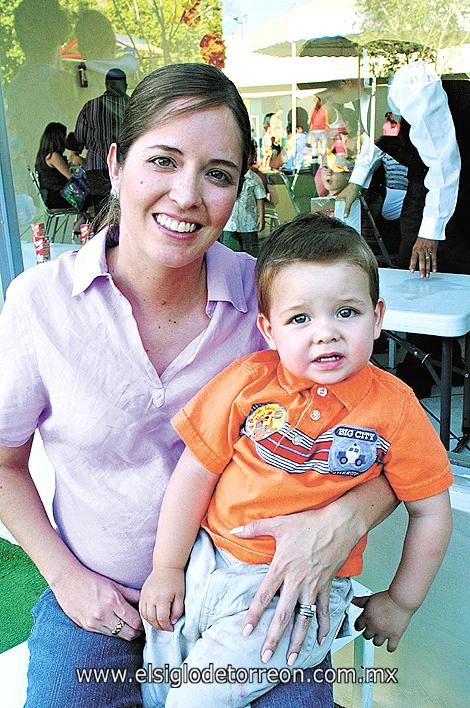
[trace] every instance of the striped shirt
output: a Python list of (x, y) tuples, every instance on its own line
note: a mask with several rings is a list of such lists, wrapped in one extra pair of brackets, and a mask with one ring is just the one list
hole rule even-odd
[(100, 170), (107, 169), (107, 156), (110, 144), (117, 141), (122, 118), (129, 99), (128, 95), (118, 96), (106, 91), (104, 94), (85, 103), (78, 117), (75, 129), (75, 134), (79, 142), (85, 145), (88, 151), (86, 161), (86, 170)]
[(382, 156), (382, 162), (385, 170), (386, 182), (386, 186), (391, 189), (402, 190), (406, 190), (408, 186), (408, 180), (407, 178), (408, 168), (398, 162), (392, 157), (386, 153)]

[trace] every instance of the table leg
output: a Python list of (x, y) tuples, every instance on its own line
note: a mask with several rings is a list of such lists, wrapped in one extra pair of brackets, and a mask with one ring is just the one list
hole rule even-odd
[(442, 358), (441, 381), (440, 392), (441, 396), (440, 413), (440, 438), (447, 450), (449, 449), (450, 435), (450, 421), (451, 399), (452, 373), (452, 358), (453, 338), (442, 338)]
[(462, 430), (463, 435), (468, 437), (470, 433), (470, 335), (468, 332), (465, 337), (464, 350), (465, 371), (463, 393), (463, 407)]

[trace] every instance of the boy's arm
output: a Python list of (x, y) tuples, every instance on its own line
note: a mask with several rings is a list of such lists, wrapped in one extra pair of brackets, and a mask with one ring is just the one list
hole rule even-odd
[(371, 596), (354, 600), (354, 604), (364, 607), (364, 611), (356, 622), (356, 629), (360, 630), (365, 629), (364, 637), (368, 639), (373, 638), (376, 645), (382, 645), (388, 639), (387, 649), (394, 652), (412, 616), (423, 602), (441, 564), (451, 535), (452, 521), (448, 490), (427, 499), (405, 503), (409, 513), (409, 522), (401, 558), (397, 571), (388, 590)]
[(177, 464), (166, 489), (159, 518), (158, 528), (153, 557), (153, 570), (142, 589), (140, 604), (141, 615), (157, 628), (172, 632), (172, 626), (183, 612), (184, 589), (184, 571), (190, 552), (207, 509), (214, 489), (218, 480), (218, 476), (208, 471), (187, 447)]

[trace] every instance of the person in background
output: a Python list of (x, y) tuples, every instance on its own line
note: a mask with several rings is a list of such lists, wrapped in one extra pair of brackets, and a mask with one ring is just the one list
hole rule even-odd
[(74, 132), (78, 141), (87, 148), (86, 170), (91, 200), (97, 214), (106, 202), (111, 189), (111, 184), (107, 167), (107, 155), (111, 144), (117, 140), (124, 112), (129, 100), (126, 93), (127, 87), (126, 74), (116, 67), (107, 72), (105, 81), (106, 91), (100, 96), (86, 102), (78, 116)]
[(282, 146), (283, 133), (282, 122), (282, 115), (283, 111), (282, 108), (278, 108), (270, 117), (270, 127), (271, 137), (273, 141), (273, 144)]
[(385, 122), (383, 123), (382, 130), (384, 136), (398, 136), (400, 129), (400, 122), (396, 121), (394, 114), (390, 111), (385, 113)]
[[(246, 252), (254, 256), (258, 255), (258, 232), (264, 230), (265, 218), (265, 201), (267, 197), (267, 193), (259, 176), (249, 168), (244, 177), (242, 189), (235, 203), (231, 214), (222, 234), (222, 243), (233, 250)], [(249, 165), (256, 163), (257, 155), (257, 149), (256, 142), (252, 139)]]
[(46, 127), (41, 137), (35, 163), (35, 168), (38, 178), (40, 188), (46, 192), (45, 201), (46, 206), (50, 208), (70, 208), (70, 204), (61, 196), (60, 192), (72, 175), (70, 168), (64, 156), (67, 130), (65, 125), (57, 122), (51, 122)]
[[(470, 150), (468, 124), (470, 112), (470, 83), (468, 79), (440, 80), (433, 67), (421, 60), (400, 68), (392, 79), (388, 94), (388, 104), (395, 115), (401, 115), (400, 130), (398, 136), (382, 136), (380, 140), (381, 149), (375, 146), (370, 153), (370, 140), (366, 137), (349, 183), (339, 198), (345, 199), (345, 213), (363, 189), (369, 186), (373, 171), (385, 151), (408, 169), (406, 192), (400, 215), (400, 243), (398, 255), (398, 266), (419, 272), (422, 278), (430, 277), (433, 271), (470, 274), (470, 250), (468, 246), (468, 205), (470, 201)], [(431, 393), (433, 378), (417, 358), (408, 353), (397, 369), (397, 374), (413, 388), (419, 398), (427, 398)], [(440, 359), (441, 343), (439, 339), (423, 335), (409, 335), (413, 344), (436, 360)], [(465, 369), (459, 347), (454, 347), (454, 367)], [(455, 385), (464, 381), (459, 374), (455, 374)]]
[(326, 196), (335, 197), (341, 192), (348, 183), (351, 176), (351, 171), (353, 164), (347, 161), (344, 155), (336, 155), (329, 150), (323, 159), (323, 163), (315, 175), (315, 183), (318, 196), (322, 197)]
[[(109, 18), (97, 9), (84, 9), (79, 12), (76, 19), (74, 34), (77, 40), (77, 47), (82, 59), (86, 64), (88, 87), (84, 90), (80, 89), (87, 100), (97, 97), (102, 93), (104, 79), (108, 71), (113, 68), (121, 69), (126, 75), (127, 81), (132, 87), (135, 83), (135, 75), (139, 68), (138, 56), (135, 49), (128, 47), (124, 50), (121, 45), (118, 50), (115, 33)], [(123, 39), (127, 44), (131, 44), (131, 39)]]
[(13, 166), (16, 181), (18, 175), (26, 174), (26, 164), (32, 168), (44, 126), (52, 122), (59, 122), (68, 125), (72, 124), (77, 114), (77, 109), (74, 100), (74, 83), (71, 73), (63, 68), (60, 61), (60, 48), (66, 41), (71, 27), (67, 11), (57, 0), (21, 0), (14, 9), (13, 16), (16, 39), (24, 55), (24, 61), (19, 67), (6, 88), (7, 118), (10, 133), (14, 135), (18, 146), (18, 158)]
[[(77, 681), (76, 667), (119, 668), (131, 679), (142, 665), (143, 627), (137, 608), (141, 586), (152, 570), (152, 552), (163, 493), (184, 447), (169, 421), (177, 411), (234, 359), (266, 346), (256, 326), (255, 260), (247, 254), (232, 252), (217, 241), (230, 215), (249, 163), (251, 131), (247, 110), (234, 84), (220, 70), (205, 64), (173, 64), (152, 72), (136, 87), (126, 109), (117, 143), (109, 149), (109, 170), (115, 194), (102, 230), (79, 251), (70, 251), (55, 260), (25, 271), (10, 284), (0, 318), (0, 370), (9, 374), (0, 378), (0, 518), (38, 567), (49, 586), (34, 609), (35, 622), (29, 645), (27, 708), (63, 708), (67, 706), (102, 706), (134, 708), (143, 704), (137, 680), (88, 684)], [(271, 536), (277, 540), (273, 561), (252, 602), (248, 617), (254, 628), (273, 597), (278, 596), (277, 609), (267, 635), (265, 649), (274, 652), (300, 595), (316, 605), (318, 621), (324, 632), (329, 620), (328, 599), (331, 580), (361, 537), (395, 508), (397, 500), (383, 475), (351, 491), (327, 507), (273, 519), (246, 520), (242, 537)], [(257, 708), (285, 708), (286, 704), (333, 707), (332, 684), (315, 682), (312, 675), (309, 683), (280, 685), (254, 704)], [(54, 530), (28, 470), (32, 441), (37, 428), (55, 472)], [(293, 640), (301, 645), (306, 632), (305, 617), (295, 614)], [(332, 665), (328, 654), (320, 670)]]
[(347, 139), (347, 135), (344, 133), (339, 133), (339, 132), (334, 135), (331, 146), (331, 151), (337, 155), (343, 155), (348, 156)]
[(269, 161), (269, 170), (277, 171), (283, 168), (284, 162), (284, 152), (280, 145), (272, 142), (271, 151), (271, 155)]
[(370, 140), (366, 135), (350, 181), (341, 196), (348, 206), (369, 183), (376, 165), (385, 151), (408, 168), (408, 187), (401, 214), (401, 226), (400, 267), (419, 271), (423, 278), (438, 270), (438, 256), (442, 269), (446, 272), (470, 273), (470, 255), (466, 235), (466, 215), (470, 189), (470, 157), (468, 148), (468, 130), (465, 118), (470, 108), (470, 81), (441, 81), (432, 66), (421, 60), (401, 67), (392, 79), (388, 94), (388, 102), (394, 113), (401, 115), (400, 130), (398, 136), (384, 136), (380, 139), (381, 149), (374, 145), (370, 153)]
[(261, 145), (262, 157), (262, 166), (265, 170), (270, 168), (270, 161), (272, 153), (272, 135), (270, 123), (271, 117), (275, 114), (271, 112), (265, 115), (263, 121), (263, 132)]
[(83, 146), (76, 138), (74, 132), (69, 132), (66, 138), (65, 145), (65, 149), (69, 151), (68, 158), (68, 162), (70, 167), (73, 172), (75, 168), (85, 168), (86, 160), (81, 154), (83, 150)]
[(310, 155), (310, 146), (308, 142), (309, 136), (308, 132), (300, 125), (296, 126), (295, 142), (292, 135), (292, 127), (289, 123), (286, 129), (287, 135), (286, 148), (284, 152), (285, 156), (285, 160), (283, 164), (283, 170), (290, 173), (300, 171), (304, 166), (310, 165), (309, 161)]
[(329, 125), (328, 109), (323, 104), (322, 99), (318, 96), (316, 96), (314, 105), (310, 115), (310, 140), (312, 147), (312, 159), (314, 162), (316, 156), (319, 163), (326, 150)]
[(268, 181), (266, 175), (259, 167), (258, 146), (255, 140), (252, 141), (253, 148), (253, 152), (254, 160), (248, 168), (255, 173), (260, 179), (266, 192), (268, 193)]

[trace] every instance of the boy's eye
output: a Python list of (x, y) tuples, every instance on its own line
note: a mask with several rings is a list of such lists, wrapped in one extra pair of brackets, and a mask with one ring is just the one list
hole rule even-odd
[(233, 184), (233, 181), (231, 175), (219, 169), (213, 169), (208, 172), (208, 176), (217, 181), (228, 184)]
[(290, 321), (294, 324), (304, 324), (309, 321), (309, 316), (303, 313), (293, 317)]
[(165, 168), (167, 167), (171, 167), (175, 164), (171, 157), (164, 156), (158, 156), (151, 159), (151, 162), (156, 165), (156, 166)]
[(340, 318), (345, 318), (343, 319), (349, 318), (357, 314), (357, 311), (352, 308), (348, 307), (344, 307), (340, 309), (339, 309), (336, 315)]

